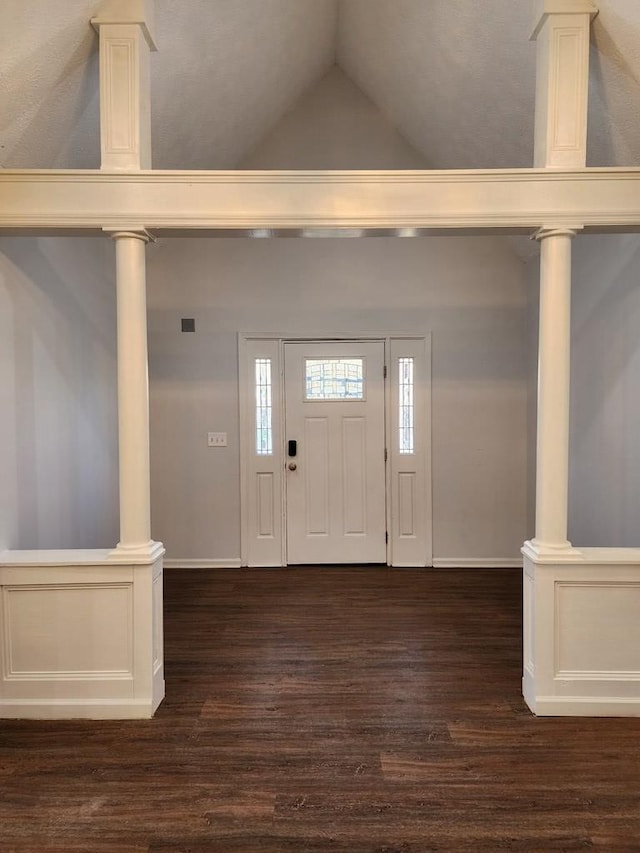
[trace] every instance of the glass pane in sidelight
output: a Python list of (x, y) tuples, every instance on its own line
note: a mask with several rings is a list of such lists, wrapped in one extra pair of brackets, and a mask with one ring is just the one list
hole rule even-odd
[(414, 359), (410, 357), (399, 358), (399, 405), (398, 416), (399, 454), (414, 454), (414, 448)]
[(273, 455), (272, 401), (271, 359), (259, 358), (255, 360), (256, 417), (256, 455)]

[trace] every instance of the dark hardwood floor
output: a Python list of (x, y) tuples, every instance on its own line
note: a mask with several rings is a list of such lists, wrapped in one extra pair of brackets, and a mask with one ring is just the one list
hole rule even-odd
[(528, 712), (520, 696), (521, 573), (514, 570), (419, 571), (378, 569), (301, 568), (285, 570), (168, 571), (166, 575), (166, 699), (154, 720), (141, 722), (48, 722), (0, 721), (0, 853), (396, 853), (448, 850), (459, 851), (640, 851), (640, 719), (537, 719)]

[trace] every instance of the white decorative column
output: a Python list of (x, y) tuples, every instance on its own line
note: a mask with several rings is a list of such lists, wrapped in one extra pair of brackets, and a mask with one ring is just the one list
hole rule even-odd
[[(538, 375), (538, 411), (535, 539), (524, 546), (529, 553), (571, 556), (572, 550), (567, 536), (570, 346), (571, 240), (582, 226), (550, 223), (534, 235), (541, 245)], [(586, 158), (590, 23), (598, 11), (591, 0), (533, 0), (534, 14), (533, 39), (537, 41), (537, 73), (534, 166), (546, 168), (585, 168)]]
[(586, 144), (590, 24), (598, 11), (592, 0), (534, 0), (534, 22), (532, 40), (537, 41), (537, 67), (534, 166), (542, 168), (571, 168), (584, 167), (586, 163)]
[(149, 236), (142, 230), (112, 233), (116, 247), (118, 394), (119, 456), (120, 540), (114, 555), (126, 560), (132, 555), (156, 556), (158, 544), (151, 541), (150, 523), (149, 401), (146, 298), (145, 247)]
[(153, 35), (154, 25), (154, 10), (152, 0), (105, 0), (98, 16), (91, 21), (100, 38), (100, 110), (101, 132), (101, 169), (127, 171), (151, 168), (150, 69), (150, 51), (156, 51)]
[[(124, 230), (104, 227), (116, 242), (118, 338), (118, 397), (120, 504), (120, 542), (114, 550), (14, 551), (0, 556), (0, 607), (6, 622), (0, 634), (0, 717), (71, 718), (150, 718), (164, 697), (163, 632), (163, 545), (150, 539), (149, 420), (145, 261), (146, 230), (137, 224)], [(151, 0), (108, 0), (93, 23), (100, 34), (100, 71), (102, 168), (134, 171), (151, 166), (149, 111), (149, 51), (153, 46), (149, 25), (152, 13)]]
[[(523, 695), (530, 709), (538, 715), (640, 715), (640, 550), (573, 548), (567, 533), (570, 391), (571, 240), (582, 227), (580, 223), (547, 223), (535, 235), (541, 246), (539, 328), (536, 502), (535, 538), (523, 545)], [(535, 21), (533, 38), (537, 40), (537, 75), (535, 167), (583, 170), (586, 163), (589, 27), (597, 11), (591, 0), (535, 0)]]
[(535, 235), (541, 245), (538, 372), (536, 504), (536, 522), (535, 537), (532, 544), (537, 552), (561, 556), (571, 549), (567, 536), (569, 439), (570, 375), (571, 241), (576, 231), (565, 229), (542, 229)]

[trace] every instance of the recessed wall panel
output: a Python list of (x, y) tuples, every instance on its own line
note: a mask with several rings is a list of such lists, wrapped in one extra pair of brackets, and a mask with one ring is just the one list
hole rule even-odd
[(135, 146), (133, 106), (133, 95), (131, 89), (131, 67), (134, 61), (134, 44), (132, 40), (123, 39), (117, 41), (113, 40), (107, 43), (109, 73), (112, 82), (109, 94), (109, 120), (108, 125), (109, 129), (108, 150), (112, 152), (125, 152), (133, 150)]
[(601, 677), (603, 673), (636, 673), (640, 678), (640, 583), (621, 584), (556, 582), (556, 676), (573, 675), (577, 677)]
[[(555, 119), (555, 131), (554, 148), (567, 149), (575, 149), (579, 147), (579, 95), (576, 89), (576, 80), (580, 70), (580, 58), (581, 46), (580, 31), (573, 28), (556, 32), (556, 53), (558, 68), (554, 79), (559, 91), (556, 101), (557, 107)], [(572, 102), (572, 109), (566, 109), (566, 105)]]
[(366, 531), (366, 420), (361, 417), (345, 417), (342, 422), (343, 475), (344, 513), (344, 535), (363, 535)]
[(534, 637), (535, 621), (534, 617), (535, 587), (533, 579), (527, 572), (524, 576), (523, 601), (524, 623), (523, 632), (524, 668), (533, 676), (535, 671), (534, 654)]
[(3, 607), (5, 638), (5, 678), (61, 677), (71, 675), (90, 678), (111, 674), (132, 675), (133, 645), (132, 584), (97, 584), (93, 585), (78, 585), (5, 587), (3, 591)]
[(415, 534), (415, 482), (416, 476), (414, 472), (400, 472), (398, 476), (398, 491), (399, 535), (402, 537), (413, 537)]
[(258, 537), (274, 537), (274, 478), (272, 472), (259, 472), (257, 475), (257, 481), (256, 485), (258, 532)]
[(305, 434), (305, 448), (312, 448), (313, 452), (305, 453), (305, 464), (306, 531), (308, 535), (329, 535), (329, 427), (327, 419), (323, 418), (306, 418), (304, 430)]
[(153, 578), (153, 670), (155, 675), (162, 668), (163, 664), (164, 643), (163, 638), (163, 576), (160, 574)]

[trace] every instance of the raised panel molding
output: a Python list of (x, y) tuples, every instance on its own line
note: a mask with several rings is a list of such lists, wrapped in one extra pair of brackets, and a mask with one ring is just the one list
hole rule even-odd
[(415, 537), (415, 484), (416, 476), (415, 472), (398, 472), (398, 532), (400, 538)]
[(103, 49), (105, 53), (105, 70), (110, 83), (106, 92), (106, 103), (104, 109), (105, 128), (104, 137), (104, 153), (109, 154), (136, 153), (137, 128), (136, 103), (134, 84), (135, 66), (135, 38), (120, 38), (106, 38)]
[(365, 534), (367, 512), (366, 511), (367, 492), (366, 487), (366, 423), (364, 418), (358, 417), (347, 417), (342, 419), (342, 451), (343, 481), (344, 487), (343, 502), (344, 534), (349, 535), (361, 535)]
[(304, 446), (315, 446), (315, 452), (305, 459), (304, 478), (305, 476), (306, 508), (305, 530), (308, 536), (327, 536), (329, 532), (329, 441), (328, 424), (326, 418), (308, 417), (304, 421)]
[(163, 606), (163, 573), (159, 572), (153, 578), (152, 584), (153, 594), (153, 612), (154, 616), (153, 621), (153, 668), (154, 682), (157, 682), (163, 671), (164, 661)]
[(132, 584), (51, 584), (51, 585), (2, 586), (5, 658), (4, 679), (59, 679), (133, 678), (133, 627)]
[(257, 534), (258, 538), (273, 538), (275, 535), (274, 488), (274, 473), (270, 471), (268, 472), (258, 472), (256, 476), (257, 524)]
[(534, 599), (535, 590), (533, 577), (528, 573), (524, 571), (523, 590), (523, 613), (524, 617), (523, 634), (523, 661), (525, 672), (532, 678), (535, 674), (534, 654), (535, 642)]
[(611, 584), (603, 580), (588, 582), (557, 581), (555, 585), (555, 677), (564, 679), (597, 678), (614, 679), (640, 679), (640, 582)]
[(577, 69), (580, 69), (583, 49), (580, 30), (575, 28), (555, 29), (554, 36), (554, 51), (556, 64), (553, 101), (555, 113), (552, 128), (552, 151), (581, 152), (586, 126), (586, 105), (580, 97), (579, 87), (575, 83)]

